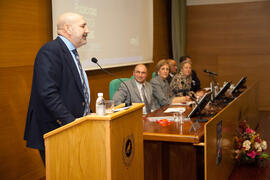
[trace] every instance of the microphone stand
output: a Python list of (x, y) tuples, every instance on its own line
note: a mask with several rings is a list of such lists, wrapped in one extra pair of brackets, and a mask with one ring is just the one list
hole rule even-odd
[(215, 102), (214, 101), (216, 95), (215, 92), (215, 88), (217, 84), (217, 82), (214, 76), (216, 76), (219, 74), (212, 72), (211, 72), (205, 69), (203, 72), (208, 73), (210, 78), (213, 80), (210, 82), (210, 88), (212, 93), (211, 96), (211, 102)]
[(106, 73), (114, 77), (122, 82), (125, 86), (126, 87), (130, 98), (129, 99), (130, 101), (129, 102), (125, 102), (125, 107), (133, 106), (132, 105), (131, 98), (131, 94), (128, 87), (125, 82), (112, 73), (102, 68), (97, 61), (97, 59), (96, 58), (92, 58), (92, 60), (91, 61), (99, 66), (100, 69)]
[(215, 87), (217, 84), (217, 82), (214, 76), (214, 74), (209, 73), (209, 76), (212, 80), (212, 82), (210, 82), (210, 86), (212, 94), (211, 98), (211, 102), (214, 102), (215, 96), (216, 95), (215, 92)]

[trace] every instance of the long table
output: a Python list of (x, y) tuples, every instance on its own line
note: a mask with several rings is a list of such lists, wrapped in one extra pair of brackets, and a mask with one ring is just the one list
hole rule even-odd
[[(256, 83), (250, 86), (236, 98), (225, 107), (212, 118), (208, 117), (209, 121), (205, 123), (201, 123), (199, 128), (195, 131), (190, 128), (197, 118), (193, 118), (189, 121), (185, 121), (183, 125), (175, 122), (166, 126), (162, 126), (154, 121), (149, 121), (147, 117), (155, 117), (168, 116), (173, 115), (164, 113), (167, 108), (173, 106), (166, 106), (145, 116), (143, 121), (144, 153), (144, 179), (150, 180), (195, 179), (228, 179), (234, 165), (234, 162), (232, 156), (232, 143), (233, 137), (238, 126), (238, 121), (246, 119), (253, 128), (258, 124), (257, 95), (258, 84)], [(182, 114), (186, 117), (193, 108), (189, 106), (185, 106), (187, 110)]]

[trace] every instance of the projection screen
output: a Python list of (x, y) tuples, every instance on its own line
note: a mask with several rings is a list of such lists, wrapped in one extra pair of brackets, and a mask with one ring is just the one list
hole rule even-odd
[(78, 49), (78, 50), (83, 67), (87, 70), (98, 69), (97, 65), (91, 62), (91, 57), (96, 57), (100, 65), (101, 65), (105, 68), (125, 66), (141, 63), (152, 63), (153, 61), (153, 0), (52, 0), (53, 33), (54, 38), (57, 38), (56, 27), (57, 19), (63, 12), (75, 12), (84, 16), (90, 32), (87, 37), (88, 43)]

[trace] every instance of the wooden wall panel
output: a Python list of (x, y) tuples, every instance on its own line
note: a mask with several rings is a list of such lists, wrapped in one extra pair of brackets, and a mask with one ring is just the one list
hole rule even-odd
[[(209, 77), (202, 72), (203, 69), (207, 69), (219, 73), (219, 80), (224, 79), (223, 76), (228, 80), (235, 80), (239, 78), (236, 74), (247, 73), (248, 75), (248, 81), (263, 77), (269, 77), (270, 73), (269, 69), (270, 69), (269, 59), (270, 51), (270, 2), (255, 2), (251, 3), (240, 3), (213, 5), (187, 6), (187, 54), (193, 57), (193, 68), (197, 71), (203, 86), (208, 85), (209, 87)], [(270, 84), (260, 80), (260, 87), (264, 87), (259, 89), (259, 107), (262, 109), (267, 109), (270, 105), (270, 98), (264, 96), (265, 89), (270, 89)], [(263, 66), (264, 71), (258, 68)], [(230, 58), (225, 58), (225, 56)]]
[[(51, 0), (29, 0), (25, 1), (17, 0), (0, 1), (0, 37), (1, 41), (0, 46), (0, 101), (1, 99), (0, 111), (0, 179), (38, 179), (45, 176), (44, 168), (41, 160), (38, 151), (25, 147), (25, 142), (23, 138), (26, 116), (30, 95), (34, 60), (37, 52), (41, 46), (52, 39), (51, 4)], [(162, 58), (167, 58), (171, 55), (170, 42), (170, 31), (168, 27), (169, 21), (169, 2), (162, 0), (154, 0), (154, 47), (153, 51), (154, 63), (147, 65), (150, 70), (148, 80), (151, 80), (151, 74), (157, 61)], [(115, 79), (99, 70), (87, 72), (89, 80), (91, 92), (91, 108), (94, 109), (97, 92), (103, 92), (107, 100), (109, 97), (109, 81)], [(108, 70), (120, 77), (131, 77), (134, 66), (109, 69)]]
[(259, 83), (259, 87), (258, 102), (260, 105), (262, 110), (268, 109), (269, 108), (270, 110), (270, 97), (267, 95), (270, 91), (269, 80), (270, 74), (269, 70), (270, 66), (270, 55), (244, 55), (240, 56), (219, 56), (218, 59), (218, 68), (220, 68), (216, 71), (223, 75), (219, 77), (219, 82), (228, 81), (228, 79), (233, 80), (234, 84), (238, 82), (242, 76), (247, 76), (248, 78), (248, 84), (251, 84), (253, 82), (258, 81)]
[[(199, 54), (197, 55), (192, 55), (192, 67), (196, 72), (198, 76), (201, 81), (201, 87), (208, 87), (211, 80), (211, 78), (207, 75), (209, 74), (203, 73), (204, 69), (210, 70), (214, 72), (217, 72), (217, 57), (214, 53), (213, 55), (207, 54)], [(203, 64), (201, 63), (202, 61), (203, 63)]]
[(50, 1), (46, 0), (37, 1), (33, 0), (24, 1), (14, 0), (10, 0), (8, 1), (1, 1), (0, 4), (0, 37), (1, 41), (0, 48), (1, 49), (0, 54), (1, 59), (0, 62), (0, 67), (7, 67), (20, 66), (33, 65), (35, 55), (39, 49), (41, 45), (48, 41), (52, 39), (51, 12), (51, 6)]
[(26, 148), (23, 136), (31, 86), (32, 80), (32, 72), (35, 55), (40, 47), (46, 42), (50, 40), (52, 35), (51, 26), (51, 6), (50, 1), (44, 0), (39, 1), (31, 0), (26, 1), (14, 0), (0, 1), (0, 37), (1, 41), (0, 46), (0, 98), (1, 102), (0, 107), (0, 172), (0, 179), (39, 179), (45, 175), (45, 170), (37, 150)]
[(26, 148), (25, 143), (23, 139), (26, 116), (30, 91), (32, 76), (32, 66), (25, 66), (27, 67), (0, 68), (0, 100), (1, 98), (0, 110), (1, 117), (0, 130), (0, 179), (31, 179), (34, 177), (37, 179), (43, 177), (45, 173), (44, 169), (45, 170), (38, 152), (37, 150)]

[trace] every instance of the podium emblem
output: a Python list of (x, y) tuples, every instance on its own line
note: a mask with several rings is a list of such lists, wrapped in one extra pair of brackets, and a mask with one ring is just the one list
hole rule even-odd
[(132, 164), (130, 163), (132, 163), (135, 151), (135, 145), (134, 141), (135, 139), (133, 134), (130, 135), (123, 138), (122, 149), (122, 158), (123, 162), (127, 168), (128, 167)]

